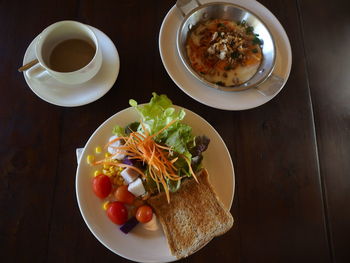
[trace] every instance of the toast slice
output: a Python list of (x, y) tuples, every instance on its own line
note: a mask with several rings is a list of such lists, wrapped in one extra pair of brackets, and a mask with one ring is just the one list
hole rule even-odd
[(157, 215), (163, 227), (164, 232), (166, 236), (171, 253), (178, 258), (187, 257), (204, 246), (216, 236), (222, 235), (232, 227), (233, 223), (233, 217), (218, 198), (213, 188), (210, 184), (207, 171), (204, 169), (198, 177), (199, 184), (193, 179), (189, 179), (183, 182), (179, 190), (175, 193), (171, 194), (171, 201), (168, 205), (165, 193), (163, 192), (156, 196), (150, 198), (147, 201), (152, 207)]

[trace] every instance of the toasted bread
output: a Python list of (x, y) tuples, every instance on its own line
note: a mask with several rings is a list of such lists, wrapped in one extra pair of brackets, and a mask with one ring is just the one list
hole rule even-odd
[(233, 218), (230, 213), (224, 206), (215, 193), (209, 181), (207, 172), (204, 169), (198, 177), (199, 184), (193, 179), (188, 179), (184, 181), (179, 190), (175, 193), (171, 194), (171, 202), (168, 204), (165, 193), (161, 193), (158, 195), (150, 198), (148, 202), (152, 207), (157, 215), (163, 227), (164, 232), (166, 236), (171, 253), (178, 258), (186, 257), (195, 252), (204, 246), (216, 236), (222, 235), (232, 227), (233, 223)]

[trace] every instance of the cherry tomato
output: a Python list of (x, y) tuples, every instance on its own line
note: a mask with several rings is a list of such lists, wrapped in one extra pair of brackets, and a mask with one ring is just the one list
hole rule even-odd
[(120, 225), (125, 224), (128, 218), (128, 213), (127, 209), (124, 205), (123, 203), (117, 201), (109, 204), (107, 208), (107, 214), (111, 221), (115, 223), (116, 224)]
[(112, 185), (109, 177), (105, 175), (101, 174), (93, 178), (93, 183), (92, 181), (93, 186), (93, 190), (96, 195), (100, 198), (105, 198), (111, 193), (112, 189)]
[(143, 205), (138, 208), (136, 212), (136, 218), (139, 222), (143, 223), (147, 223), (148, 222), (152, 219), (153, 215), (153, 212), (151, 207), (147, 205)]
[(128, 187), (127, 185), (123, 185), (118, 187), (115, 192), (115, 196), (116, 200), (127, 204), (132, 204), (135, 198), (135, 197), (132, 193), (128, 191)]

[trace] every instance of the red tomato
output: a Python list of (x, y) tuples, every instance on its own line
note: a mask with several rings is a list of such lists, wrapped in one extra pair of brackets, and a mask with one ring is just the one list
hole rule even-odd
[(117, 201), (109, 204), (107, 208), (107, 214), (111, 221), (115, 223), (116, 224), (120, 225), (125, 224), (128, 218), (128, 213), (127, 209), (124, 205), (123, 203)]
[(148, 222), (152, 219), (153, 215), (153, 212), (151, 207), (147, 205), (143, 205), (138, 208), (136, 212), (136, 218), (139, 222), (143, 223), (147, 223)]
[(110, 194), (112, 189), (112, 185), (109, 177), (105, 175), (101, 174), (93, 178), (93, 190), (96, 195), (100, 198), (105, 198)]
[(124, 185), (118, 187), (115, 192), (115, 196), (116, 200), (127, 204), (132, 204), (135, 198), (135, 197), (132, 193), (128, 191), (128, 186)]

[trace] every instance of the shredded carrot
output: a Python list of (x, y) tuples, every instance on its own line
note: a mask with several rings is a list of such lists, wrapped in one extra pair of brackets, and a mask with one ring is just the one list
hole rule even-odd
[(128, 138), (125, 137), (118, 137), (110, 141), (106, 144), (104, 148), (107, 148), (109, 146), (111, 146), (109, 145), (120, 140), (124, 140)]
[(191, 165), (191, 161), (185, 156), (182, 157), (186, 160), (186, 161), (189, 167), (190, 172), (191, 174), (195, 179), (197, 183), (199, 183), (197, 178), (195, 174), (192, 169)]
[(168, 128), (174, 123), (178, 120), (175, 119), (169, 123), (156, 133), (150, 136), (150, 138), (156, 137), (158, 135)]
[[(159, 144), (154, 141), (154, 138), (175, 123), (178, 120), (173, 120), (160, 130), (158, 132), (151, 135), (142, 122), (141, 125), (144, 134), (137, 132), (131, 132), (128, 137), (119, 137), (112, 140), (106, 145), (114, 148), (118, 152), (115, 154), (121, 153), (126, 154), (129, 159), (135, 159), (148, 164), (148, 173), (152, 180), (156, 183), (158, 191), (160, 191), (160, 183), (163, 187), (167, 198), (168, 203), (170, 203), (170, 192), (166, 181), (169, 180), (177, 181), (182, 179), (177, 173), (177, 168), (173, 165), (178, 159), (179, 157), (185, 159), (189, 167), (190, 172), (198, 183), (198, 181), (192, 169), (190, 160), (186, 156), (182, 155), (171, 159), (172, 151), (171, 147), (164, 146)], [(95, 162), (94, 164), (104, 164), (121, 167), (130, 168), (138, 172), (141, 176), (146, 177), (142, 171), (136, 167), (121, 163), (115, 160), (107, 159)], [(124, 140), (125, 144), (118, 147), (111, 146), (111, 144), (119, 140)]]

